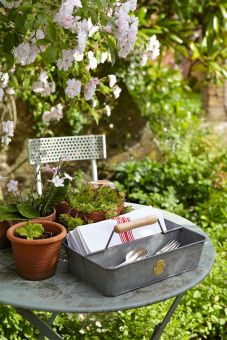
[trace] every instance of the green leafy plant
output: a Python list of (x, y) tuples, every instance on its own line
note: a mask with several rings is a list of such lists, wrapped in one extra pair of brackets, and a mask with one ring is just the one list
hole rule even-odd
[(87, 213), (98, 212), (104, 212), (107, 218), (109, 218), (117, 215), (117, 208), (122, 205), (123, 205), (125, 197), (124, 193), (118, 191), (118, 190), (107, 187), (100, 187), (96, 188), (90, 184), (82, 186), (75, 192), (71, 192), (68, 196), (69, 203), (72, 208), (79, 212)]
[(30, 220), (25, 226), (16, 228), (16, 232), (19, 236), (24, 237), (27, 239), (31, 240), (40, 238), (44, 231), (42, 224), (36, 223), (32, 223)]
[(79, 226), (84, 224), (84, 220), (78, 217), (73, 217), (67, 214), (61, 214), (60, 217), (60, 222), (66, 227), (68, 231), (72, 230)]
[(8, 181), (7, 187), (8, 191), (0, 205), (0, 221), (7, 220), (22, 220), (36, 218), (40, 217), (44, 217), (53, 212), (54, 207), (59, 203), (63, 201), (66, 196), (68, 191), (69, 181), (71, 178), (68, 174), (62, 173), (62, 168), (61, 161), (59, 161), (59, 165), (55, 169), (48, 168), (48, 171), (52, 172), (53, 176), (51, 180), (47, 180), (44, 184), (43, 188), (42, 195), (38, 195), (36, 191), (35, 186), (36, 179), (35, 179), (31, 189), (31, 191), (27, 191), (22, 193), (19, 188), (18, 181), (12, 180)]

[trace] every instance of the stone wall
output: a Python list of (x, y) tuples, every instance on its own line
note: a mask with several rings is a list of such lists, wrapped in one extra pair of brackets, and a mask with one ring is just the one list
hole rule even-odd
[(207, 117), (208, 121), (217, 122), (222, 122), (227, 121), (227, 81), (226, 79), (223, 86), (218, 87), (211, 83), (202, 87), (202, 96), (203, 106), (205, 110), (207, 113)]

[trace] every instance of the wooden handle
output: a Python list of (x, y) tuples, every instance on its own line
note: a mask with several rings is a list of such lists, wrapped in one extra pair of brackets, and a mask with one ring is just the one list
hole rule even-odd
[(147, 225), (156, 223), (158, 220), (159, 219), (155, 216), (149, 216), (147, 217), (141, 218), (133, 221), (127, 222), (120, 224), (115, 225), (114, 230), (116, 233), (120, 233), (125, 232), (129, 230), (134, 229), (138, 227), (145, 226)]

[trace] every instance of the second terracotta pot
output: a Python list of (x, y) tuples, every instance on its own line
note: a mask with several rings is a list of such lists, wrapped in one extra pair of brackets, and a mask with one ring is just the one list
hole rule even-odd
[(17, 237), (15, 232), (16, 228), (24, 226), (26, 222), (19, 223), (12, 226), (8, 229), (7, 234), (8, 239), (11, 241), (13, 253), (15, 261), (16, 267), (17, 272), (20, 276), (29, 280), (41, 280), (46, 279), (52, 276), (55, 272), (62, 242), (66, 234), (66, 230), (64, 226), (55, 222), (46, 221), (40, 220), (35, 221), (42, 224), (45, 230), (49, 232), (52, 232), (56, 235), (50, 238), (31, 240), (24, 239)]

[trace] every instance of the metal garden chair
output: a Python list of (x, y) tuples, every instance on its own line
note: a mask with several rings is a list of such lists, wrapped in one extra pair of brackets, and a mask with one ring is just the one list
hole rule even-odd
[(37, 191), (41, 196), (42, 192), (41, 165), (47, 163), (59, 162), (59, 159), (66, 157), (68, 161), (91, 160), (91, 165), (92, 175), (93, 181), (98, 179), (96, 159), (106, 159), (106, 140), (105, 135), (84, 135), (82, 136), (54, 137), (48, 138), (28, 139), (28, 158), (30, 165), (34, 165), (34, 170), (36, 174)]

